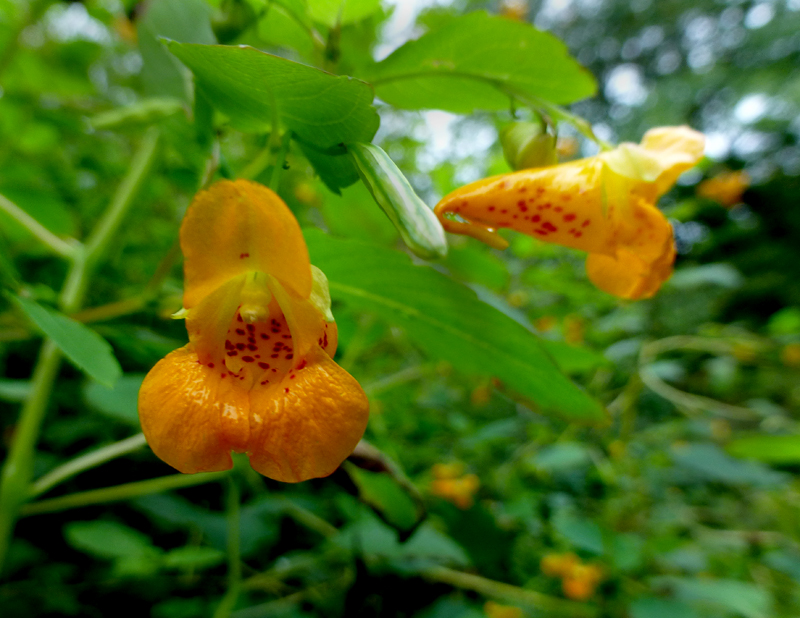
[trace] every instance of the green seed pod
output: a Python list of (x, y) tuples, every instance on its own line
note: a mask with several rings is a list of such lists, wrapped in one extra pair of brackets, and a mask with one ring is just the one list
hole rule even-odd
[(373, 196), (376, 202), (396, 227), (407, 246), (418, 256), (425, 259), (433, 259), (445, 257), (447, 253), (447, 245), (444, 230), (431, 209), (416, 194), (406, 178), (386, 153), (380, 148), (372, 144), (364, 143), (354, 143), (347, 146), (351, 158), (362, 180)]
[(548, 133), (544, 123), (538, 122), (518, 122), (504, 127), (499, 134), (506, 161), (515, 170), (549, 166), (557, 163), (556, 137)]

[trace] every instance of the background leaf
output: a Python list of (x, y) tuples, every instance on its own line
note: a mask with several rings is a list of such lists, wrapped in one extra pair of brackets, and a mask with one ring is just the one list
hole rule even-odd
[(378, 97), (395, 106), (406, 109), (440, 109), (458, 113), (469, 113), (476, 110), (502, 110), (510, 107), (509, 92), (516, 92), (527, 97), (539, 97), (560, 104), (570, 103), (593, 95), (597, 89), (592, 75), (570, 57), (564, 44), (552, 35), (535, 29), (531, 25), (491, 16), (483, 12), (474, 12), (453, 20), (444, 27), (405, 44), (376, 66), (371, 76)]
[(467, 374), (495, 376), (510, 388), (533, 402), (544, 411), (558, 413), (573, 420), (600, 421), (605, 418), (602, 408), (560, 372), (532, 333), (516, 322), (478, 299), (473, 291), (429, 268), (413, 266), (405, 254), (351, 241), (335, 239), (318, 232), (307, 231), (306, 236), (313, 262), (320, 267), (329, 279), (332, 297), (377, 314), (405, 329), (409, 336), (434, 358), (443, 358)]
[(117, 381), (122, 374), (121, 368), (113, 353), (111, 346), (103, 338), (90, 328), (55, 311), (44, 307), (30, 299), (12, 296), (13, 300), (31, 321), (48, 337), (52, 339), (70, 361), (95, 380), (110, 387)]
[(261, 132), (270, 130), (275, 113), (283, 125), (295, 133), (308, 156), (312, 151), (311, 162), (328, 186), (335, 190), (355, 182), (357, 176), (344, 151), (337, 157), (325, 152), (346, 142), (370, 142), (378, 129), (379, 118), (372, 104), (374, 93), (368, 84), (347, 76), (339, 76), (248, 47), (183, 44), (171, 41), (168, 48), (195, 74), (197, 87), (217, 109), (229, 117), (234, 126), (243, 130)]

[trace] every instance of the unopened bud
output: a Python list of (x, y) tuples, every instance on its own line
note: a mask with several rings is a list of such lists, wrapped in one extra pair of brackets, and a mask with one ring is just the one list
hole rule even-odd
[(500, 138), (506, 161), (515, 170), (549, 166), (557, 163), (556, 137), (547, 132), (547, 126), (542, 122), (518, 122), (507, 126), (500, 131)]

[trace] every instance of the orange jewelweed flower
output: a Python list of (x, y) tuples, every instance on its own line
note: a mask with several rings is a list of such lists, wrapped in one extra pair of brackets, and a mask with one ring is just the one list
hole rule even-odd
[(647, 131), (640, 144), (624, 143), (613, 149), (591, 157), (548, 167), (534, 168), (484, 179), (458, 189), (441, 200), (434, 210), (447, 231), (472, 236), (498, 249), (505, 249), (508, 243), (495, 233), (497, 228), (510, 228), (537, 238), (588, 252), (587, 273), (591, 281), (602, 290), (622, 298), (635, 299), (652, 297), (671, 273), (675, 254), (672, 227), (655, 205), (659, 197), (668, 191), (682, 172), (692, 167), (703, 155), (705, 136), (687, 127), (662, 127)]
[(750, 186), (750, 177), (745, 171), (730, 171), (721, 173), (700, 183), (697, 189), (697, 195), (706, 198), (716, 201), (725, 207), (731, 207), (741, 202), (744, 191)]
[(274, 192), (252, 181), (222, 181), (196, 195), (181, 225), (180, 240), (185, 259), (184, 315), (190, 342), (159, 361), (147, 375), (139, 392), (139, 414), (144, 434), (155, 455), (183, 473), (226, 470), (232, 467), (231, 451), (246, 453), (254, 470), (275, 480), (294, 482), (330, 475), (354, 449), (367, 425), (368, 401), (358, 382), (332, 360), (337, 344), (337, 330), (330, 311), (330, 298), (325, 274), (309, 263), (308, 252), (298, 224), (290, 210)]
[(452, 503), (462, 510), (469, 509), (474, 503), (474, 495), (480, 487), (479, 478), (474, 474), (466, 474), (462, 476), (464, 466), (460, 463), (453, 463), (449, 464), (435, 464), (432, 469), (434, 479), (431, 484), (431, 493)]
[(540, 568), (543, 574), (549, 577), (566, 577), (572, 570), (574, 566), (580, 564), (580, 559), (575, 553), (549, 553), (542, 557), (540, 564)]

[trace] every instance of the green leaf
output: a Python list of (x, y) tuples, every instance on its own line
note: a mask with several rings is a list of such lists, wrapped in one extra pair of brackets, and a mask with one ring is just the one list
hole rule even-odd
[(768, 618), (772, 616), (772, 599), (770, 593), (756, 584), (729, 579), (695, 579), (667, 576), (654, 578), (654, 582), (658, 585), (668, 585), (674, 589), (676, 597), (681, 601), (705, 603), (729, 610), (736, 615), (748, 618)]
[(571, 543), (574, 547), (600, 555), (604, 550), (603, 536), (602, 531), (597, 523), (589, 519), (577, 516), (564, 509), (562, 509), (555, 514), (552, 521), (553, 527)]
[(209, 547), (186, 546), (169, 551), (163, 557), (163, 563), (166, 568), (186, 569), (190, 568), (195, 569), (202, 569), (211, 567), (222, 563), (225, 559), (225, 555), (222, 551)]
[(733, 440), (726, 447), (727, 452), (737, 457), (752, 458), (766, 463), (784, 465), (800, 463), (800, 435), (771, 435), (755, 434)]
[(450, 22), (442, 28), (404, 45), (376, 66), (371, 79), (379, 98), (393, 105), (406, 109), (440, 109), (458, 113), (470, 113), (476, 110), (501, 110), (509, 108), (511, 95), (527, 98), (540, 98), (557, 104), (567, 104), (593, 95), (596, 90), (595, 79), (568, 54), (566, 46), (553, 35), (537, 30), (529, 24), (491, 16), (483, 12), (473, 12)]
[(110, 387), (121, 377), (122, 371), (110, 345), (97, 333), (84, 325), (56, 311), (44, 307), (32, 300), (12, 295), (12, 299), (31, 321), (48, 337), (52, 339), (70, 361), (95, 380)]
[(369, 142), (378, 130), (379, 118), (372, 104), (374, 93), (367, 83), (345, 76), (338, 76), (245, 46), (194, 45), (169, 41), (168, 47), (195, 75), (197, 87), (217, 109), (227, 115), (235, 127), (247, 131), (264, 132), (270, 130), (275, 118), (286, 128), (293, 131), (307, 155), (313, 150), (317, 153), (308, 157), (328, 186), (334, 191), (353, 183), (357, 178), (355, 170), (340, 145), (349, 142)]
[(388, 474), (371, 472), (359, 468), (345, 461), (345, 468), (358, 488), (361, 499), (366, 503), (375, 508), (386, 522), (400, 531), (411, 531), (419, 522), (421, 514), (414, 501), (402, 487)]
[(549, 472), (566, 472), (589, 466), (592, 462), (589, 449), (581, 443), (577, 442), (560, 442), (548, 446), (539, 451), (529, 462), (537, 469)]
[(87, 382), (82, 389), (84, 397), (91, 407), (115, 419), (132, 426), (139, 427), (138, 408), (138, 395), (144, 376), (140, 374), (126, 374), (120, 378), (112, 388), (96, 382)]
[(473, 291), (430, 268), (413, 265), (405, 254), (356, 242), (336, 239), (314, 230), (305, 232), (312, 260), (328, 277), (332, 297), (381, 316), (389, 323), (402, 327), (413, 341), (433, 357), (447, 360), (464, 373), (480, 376), (496, 376), (508, 387), (534, 403), (543, 411), (558, 413), (568, 419), (582, 421), (603, 421), (606, 417), (602, 407), (561, 373), (541, 347), (535, 335), (517, 322), (479, 300)]
[(108, 521), (77, 521), (66, 524), (64, 534), (67, 542), (74, 548), (102, 559), (116, 559), (131, 558), (154, 555), (160, 553), (159, 549), (153, 546), (151, 540), (140, 532), (119, 523)]
[(366, 18), (380, 9), (380, 0), (307, 0), (308, 14), (312, 19), (329, 27), (333, 27), (338, 24), (343, 25), (359, 21)]
[(632, 602), (630, 608), (630, 612), (631, 618), (674, 618), (679, 615), (682, 618), (697, 618), (698, 615), (691, 606), (683, 602), (677, 601), (670, 599), (664, 599), (647, 597), (638, 599)]
[(745, 484), (759, 486), (779, 486), (788, 480), (785, 474), (771, 469), (757, 462), (737, 459), (727, 454), (715, 444), (692, 443), (673, 447), (671, 454), (675, 463), (710, 481), (719, 482), (734, 485)]
[(31, 390), (31, 385), (29, 380), (0, 379), (0, 400), (12, 402), (23, 402), (29, 397)]
[(161, 36), (183, 42), (211, 44), (216, 42), (210, 23), (211, 11), (207, 3), (202, 0), (161, 0), (148, 3), (137, 24), (137, 39), (143, 62), (142, 71), (142, 80), (146, 93), (152, 96), (163, 96), (175, 98), (186, 102), (190, 101), (190, 93), (186, 70), (166, 50), (158, 40)]

